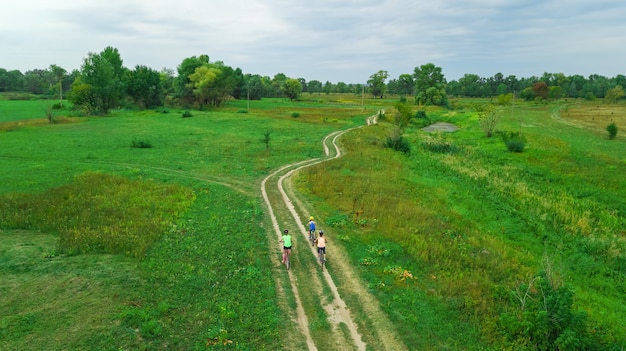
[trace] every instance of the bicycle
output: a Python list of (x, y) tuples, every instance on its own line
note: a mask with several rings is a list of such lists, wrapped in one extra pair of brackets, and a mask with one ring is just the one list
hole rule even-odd
[(286, 250), (287, 254), (286, 253), (285, 263), (286, 269), (289, 270), (290, 268), (290, 261), (291, 249)]
[(318, 256), (318, 260), (320, 264), (322, 272), (324, 270), (324, 266), (326, 261), (325, 256), (326, 253), (327, 239), (324, 235), (324, 231), (320, 230), (318, 239), (316, 239)]
[(318, 248), (318, 260), (320, 264), (322, 272), (324, 270), (324, 266), (326, 261), (325, 258), (325, 248)]
[(315, 246), (316, 235), (315, 234), (315, 230), (310, 230), (309, 233), (309, 241), (310, 241), (312, 246)]

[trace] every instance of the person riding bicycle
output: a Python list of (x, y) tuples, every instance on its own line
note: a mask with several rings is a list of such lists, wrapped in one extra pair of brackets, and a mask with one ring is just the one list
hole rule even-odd
[(285, 264), (287, 257), (288, 253), (289, 255), (291, 250), (292, 244), (292, 238), (287, 229), (284, 229), (283, 233), (282, 238), (279, 242), (283, 243), (283, 249), (282, 264)]
[(314, 233), (316, 229), (316, 224), (313, 216), (311, 216), (308, 223), (309, 233), (310, 234)]
[(318, 254), (323, 254), (324, 259), (325, 261), (326, 248), (327, 240), (325, 236), (324, 238), (324, 233), (321, 229), (319, 232), (319, 236), (315, 241), (317, 244), (317, 250)]

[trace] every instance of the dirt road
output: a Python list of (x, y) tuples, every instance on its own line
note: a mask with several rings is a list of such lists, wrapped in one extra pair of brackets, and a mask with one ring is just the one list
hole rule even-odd
[[(406, 346), (400, 342), (392, 325), (369, 293), (355, 270), (345, 258), (338, 246), (331, 246), (330, 251), (327, 257), (332, 268), (321, 271), (316, 259), (316, 250), (307, 243), (307, 231), (303, 224), (308, 217), (309, 212), (301, 200), (297, 198), (291, 188), (290, 177), (303, 168), (340, 157), (342, 152), (337, 143), (340, 137), (352, 129), (331, 133), (323, 139), (324, 157), (283, 166), (265, 178), (261, 185), (261, 192), (267, 206), (271, 219), (273, 232), (271, 240), (279, 240), (284, 227), (293, 229), (289, 231), (294, 237), (294, 249), (299, 251), (292, 258), (292, 269), (288, 271), (282, 266), (276, 268), (287, 272), (279, 275), (277, 285), (287, 299), (292, 297), (296, 306), (295, 311), (287, 310), (297, 326), (297, 335), (286, 336), (285, 348), (300, 349), (305, 346), (310, 350), (366, 350), (366, 348), (380, 350), (407, 350)], [(367, 126), (376, 124), (378, 113), (366, 119)], [(325, 230), (332, 245), (332, 232)], [(278, 247), (275, 252), (277, 259), (281, 255)], [(337, 284), (335, 278), (342, 284)]]

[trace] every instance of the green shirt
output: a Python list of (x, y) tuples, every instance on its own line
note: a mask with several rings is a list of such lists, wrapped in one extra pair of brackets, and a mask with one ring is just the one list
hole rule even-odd
[(291, 238), (292, 240), (291, 235), (287, 234), (289, 235), (283, 235), (282, 237), (284, 245), (284, 247), (291, 247), (292, 245)]

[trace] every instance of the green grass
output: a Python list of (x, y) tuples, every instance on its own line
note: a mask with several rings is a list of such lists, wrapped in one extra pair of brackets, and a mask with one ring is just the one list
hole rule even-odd
[[(356, 95), (303, 94), (302, 100), (266, 99), (249, 103), (231, 100), (224, 108), (193, 112), (193, 118), (181, 118), (181, 111), (115, 111), (108, 117), (71, 117), (60, 123), (28, 123), (41, 102), (1, 101), (0, 120), (0, 293), (10, 298), (0, 301), (0, 349), (60, 349), (127, 350), (282, 349), (285, 342), (297, 349), (303, 341), (290, 339), (297, 328), (281, 314), (292, 313), (295, 303), (287, 285), (277, 285), (274, 274), (287, 274), (273, 267), (269, 240), (261, 224), (266, 221), (258, 194), (260, 179), (284, 164), (322, 156), (321, 138), (333, 131), (363, 124), (365, 118), (395, 101), (368, 98), (364, 108)], [(556, 280), (574, 291), (574, 310), (585, 312), (596, 349), (626, 348), (624, 296), (625, 290), (626, 158), (623, 136), (610, 141), (601, 131), (566, 125), (550, 116), (557, 106), (549, 104), (518, 104), (513, 115), (504, 115), (498, 129), (516, 132), (521, 127), (528, 143), (523, 153), (509, 153), (501, 139), (484, 137), (476, 119), (467, 111), (471, 101), (457, 100), (454, 111), (422, 106), (431, 120), (455, 123), (462, 128), (451, 135), (427, 134), (412, 126), (404, 133), (413, 150), (409, 156), (382, 147), (392, 128), (386, 123), (349, 132), (340, 139), (346, 155), (298, 173), (295, 186), (306, 198), (320, 225), (348, 255), (409, 349), (525, 349), (505, 338), (499, 315), (518, 309), (512, 292), (544, 269), (548, 257)], [(313, 309), (326, 297), (302, 293), (313, 337), (321, 346), (329, 327), (324, 311)], [(298, 280), (316, 263), (305, 250), (294, 255)], [(94, 244), (71, 246), (72, 233), (102, 239)], [(149, 140), (152, 148), (133, 148), (132, 140)], [(272, 130), (269, 149), (263, 140), (265, 131)]]
[[(481, 349), (489, 345), (498, 349), (507, 344), (498, 324), (500, 313), (517, 307), (510, 294), (522, 283), (545, 268), (544, 256), (554, 265), (554, 278), (575, 292), (573, 309), (587, 313), (590, 337), (601, 350), (626, 343), (625, 331), (611, 327), (626, 324), (626, 313), (621, 302), (626, 286), (624, 226), (626, 213), (624, 141), (610, 141), (592, 131), (562, 125), (550, 118), (550, 106), (518, 106), (520, 116), (502, 120), (499, 129), (518, 130), (518, 117), (534, 127), (521, 128), (528, 140), (528, 148), (522, 154), (509, 153), (501, 140), (485, 138), (470, 113), (459, 111), (430, 111), (435, 120), (454, 122), (463, 129), (450, 135), (429, 135), (411, 128), (404, 135), (412, 141), (411, 157), (380, 147), (391, 129), (385, 125), (359, 130), (344, 139), (345, 157), (310, 169), (302, 173), (298, 188), (310, 197), (310, 202), (320, 204), (318, 217), (327, 219), (319, 224), (350, 239), (347, 245), (353, 264), (358, 265), (385, 309), (395, 320), (407, 344), (418, 349), (439, 349), (463, 344), (468, 349)], [(388, 272), (409, 272), (415, 279), (399, 280)], [(437, 337), (432, 337), (427, 326), (437, 326)], [(445, 143), (449, 148), (432, 148)], [(379, 254), (388, 251), (395, 253), (389, 256)], [(455, 320), (451, 325), (441, 322)]]
[[(161, 112), (131, 112), (115, 111), (108, 117), (75, 117), (70, 123), (36, 124), (8, 121), (0, 124), (13, 126), (1, 132), (0, 206), (3, 243), (10, 248), (1, 250), (3, 296), (10, 291), (11, 298), (0, 303), (0, 349), (23, 349), (27, 345), (40, 345), (38, 349), (120, 349), (147, 350), (170, 349), (237, 349), (241, 350), (280, 349), (288, 333), (295, 333), (293, 324), (283, 320), (268, 257), (270, 244), (261, 224), (264, 220), (258, 195), (260, 179), (280, 165), (321, 155), (320, 139), (330, 131), (352, 125), (358, 116), (351, 109), (329, 108), (326, 113), (335, 113), (333, 121), (320, 119), (319, 115), (302, 116), (295, 121), (287, 115), (284, 119), (276, 118), (267, 109), (288, 105), (279, 100), (252, 102), (253, 112), (242, 114), (225, 110), (194, 111), (194, 118), (181, 118), (179, 111)], [(150, 140), (153, 148), (132, 148), (132, 140)], [(263, 131), (272, 129), (269, 151), (263, 141)], [(16, 255), (13, 247), (37, 247)], [(32, 294), (43, 289), (44, 295)]]
[(55, 102), (42, 100), (20, 100), (16, 101), (0, 101), (0, 122), (5, 122), (26, 120), (33, 119), (46, 119), (46, 110)]

